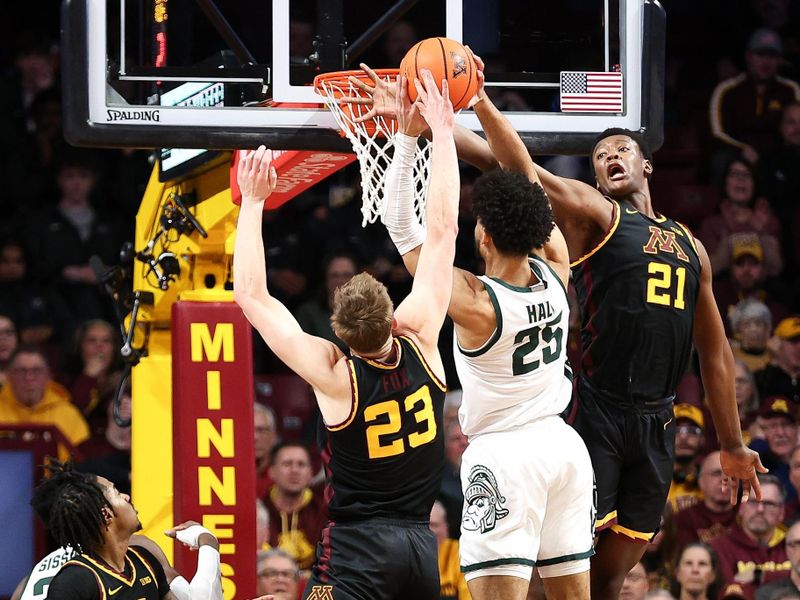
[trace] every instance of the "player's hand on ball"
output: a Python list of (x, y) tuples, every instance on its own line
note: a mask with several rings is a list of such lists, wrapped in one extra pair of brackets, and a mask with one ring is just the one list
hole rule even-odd
[(263, 202), (273, 191), (277, 183), (277, 172), (272, 165), (273, 153), (262, 145), (256, 151), (240, 151), (240, 159), (238, 167), (237, 180), (242, 196), (242, 202)]
[(440, 92), (430, 70), (423, 68), (421, 73), (423, 81), (415, 79), (414, 84), (418, 94), (417, 104), (420, 112), (434, 133), (438, 130), (452, 130), (454, 125), (454, 112), (452, 103), (449, 96), (449, 87), (446, 79), (442, 79)]
[(468, 107), (471, 108), (476, 104), (487, 97), (485, 89), (485, 79), (484, 72), (485, 66), (481, 58), (473, 52), (469, 46), (465, 46), (466, 50), (470, 53), (475, 63), (476, 69), (476, 76), (478, 83), (476, 94), (469, 100)]
[(398, 90), (397, 82), (388, 81), (380, 77), (367, 64), (361, 63), (360, 67), (373, 82), (372, 86), (354, 77), (349, 77), (349, 82), (364, 93), (366, 97), (342, 97), (339, 102), (347, 104), (365, 105), (370, 107), (367, 112), (354, 119), (357, 124), (379, 116), (395, 116), (396, 98)]
[(395, 112), (398, 125), (398, 131), (409, 136), (418, 136), (427, 129), (427, 124), (420, 113), (418, 105), (409, 101), (407, 90), (407, 78), (401, 75), (398, 80), (399, 86), (398, 92), (396, 95), (396, 107)]
[(723, 485), (731, 492), (731, 504), (736, 504), (739, 483), (741, 480), (743, 489), (742, 496), (742, 502), (746, 502), (749, 498), (752, 490), (756, 500), (761, 500), (761, 489), (756, 473), (767, 473), (768, 469), (763, 466), (758, 453), (742, 445), (736, 449), (730, 450), (722, 449), (720, 455), (721, 466), (724, 474), (723, 479)]

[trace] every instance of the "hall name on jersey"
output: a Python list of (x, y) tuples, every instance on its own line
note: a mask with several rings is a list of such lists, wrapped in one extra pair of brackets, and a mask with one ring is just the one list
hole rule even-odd
[(554, 313), (553, 309), (549, 301), (526, 306), (530, 323), (541, 321), (552, 317)]

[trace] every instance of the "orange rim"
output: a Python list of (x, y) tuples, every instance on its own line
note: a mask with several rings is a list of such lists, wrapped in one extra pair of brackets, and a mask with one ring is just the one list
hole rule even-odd
[[(374, 86), (372, 79), (362, 70), (349, 70), (321, 74), (316, 76), (313, 83), (315, 90), (319, 93), (336, 101), (346, 97), (365, 97), (368, 95), (358, 88), (350, 85), (349, 80), (352, 77), (372, 87)], [(396, 80), (399, 74), (399, 68), (391, 69), (374, 69), (375, 74), (382, 79)], [(348, 115), (351, 120), (358, 116), (351, 105), (337, 102), (340, 110)], [(373, 119), (362, 124), (369, 135), (374, 135), (377, 129), (377, 122)], [(386, 122), (393, 122), (395, 118), (389, 117), (382, 117)], [(344, 130), (340, 133), (344, 136)]]
[[(335, 87), (344, 92), (343, 87), (350, 91), (348, 80), (352, 77), (366, 83), (371, 86), (373, 85), (372, 79), (362, 70), (350, 70), (346, 71), (340, 71), (321, 74), (316, 76), (313, 83), (315, 90), (320, 91), (324, 89), (323, 84), (327, 83), (337, 86)], [(381, 78), (389, 78), (394, 81), (400, 73), (397, 67), (392, 69), (377, 69), (373, 71)], [(356, 88), (352, 91), (359, 96), (364, 98), (364, 92)], [(345, 95), (343, 94), (336, 99)]]

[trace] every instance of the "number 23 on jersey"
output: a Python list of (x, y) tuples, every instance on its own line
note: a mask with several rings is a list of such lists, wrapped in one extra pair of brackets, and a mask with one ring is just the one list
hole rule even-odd
[[(387, 400), (367, 407), (364, 412), (365, 423), (371, 424), (366, 429), (369, 459), (377, 459), (400, 455), (406, 451), (406, 444), (412, 449), (431, 442), (436, 438), (437, 428), (433, 404), (428, 385), (427, 384), (405, 397), (402, 404), (396, 400)], [(412, 416), (418, 424), (424, 424), (419, 430), (402, 437), (395, 437), (403, 428), (403, 422)]]

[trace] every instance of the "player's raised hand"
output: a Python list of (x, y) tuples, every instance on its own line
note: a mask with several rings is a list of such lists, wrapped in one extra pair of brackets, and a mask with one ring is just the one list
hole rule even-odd
[(427, 129), (427, 124), (420, 113), (418, 105), (410, 102), (407, 91), (408, 82), (406, 76), (400, 75), (398, 81), (398, 92), (396, 95), (396, 107), (395, 111), (398, 127), (398, 131), (409, 136), (418, 136)]
[(743, 488), (742, 502), (746, 502), (749, 498), (752, 490), (756, 500), (761, 500), (761, 491), (760, 484), (757, 478), (757, 473), (767, 473), (768, 469), (763, 466), (758, 453), (742, 445), (734, 450), (721, 450), (720, 457), (721, 466), (724, 474), (723, 485), (729, 489), (731, 494), (731, 504), (736, 504), (738, 485), (741, 480)]
[(166, 531), (165, 534), (170, 537), (179, 541), (191, 549), (195, 550), (204, 545), (208, 545), (218, 550), (219, 546), (217, 538), (207, 529), (195, 521), (186, 521)]
[(452, 103), (449, 96), (449, 89), (446, 78), (441, 81), (442, 89), (440, 93), (430, 69), (422, 69), (421, 74), (424, 81), (414, 80), (414, 84), (417, 90), (418, 96), (416, 103), (420, 112), (434, 133), (437, 131), (452, 130), (454, 126), (454, 112)]
[(476, 104), (487, 97), (485, 89), (485, 77), (484, 73), (485, 65), (481, 58), (473, 52), (468, 45), (465, 47), (472, 57), (476, 67), (476, 76), (478, 84), (477, 90), (474, 96), (470, 100), (467, 107), (471, 108)]
[(242, 196), (242, 202), (263, 202), (273, 191), (277, 183), (277, 173), (272, 164), (273, 154), (271, 150), (267, 150), (262, 144), (256, 151), (240, 151), (240, 158), (238, 167), (237, 180)]
[(364, 93), (365, 97), (344, 97), (339, 100), (339, 103), (361, 105), (365, 105), (370, 107), (367, 112), (354, 119), (357, 124), (378, 116), (395, 116), (396, 99), (398, 88), (397, 82), (393, 82), (382, 78), (363, 62), (360, 66), (374, 84), (372, 86), (354, 77), (349, 77), (349, 82)]

